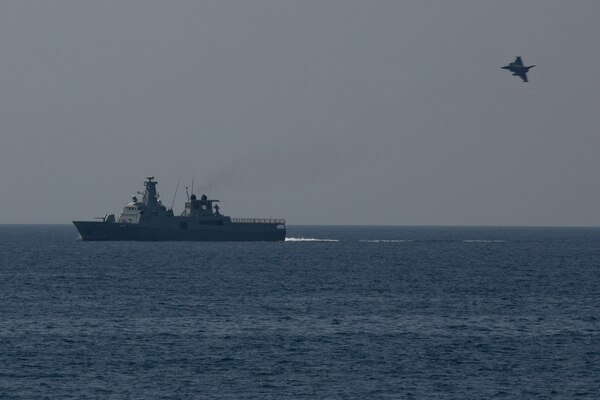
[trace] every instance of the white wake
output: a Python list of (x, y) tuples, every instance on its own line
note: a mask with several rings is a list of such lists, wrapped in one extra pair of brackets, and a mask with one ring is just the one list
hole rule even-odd
[(326, 239), (314, 238), (294, 237), (286, 237), (285, 239), (286, 243), (287, 241), (292, 242), (337, 242), (340, 240), (334, 239)]

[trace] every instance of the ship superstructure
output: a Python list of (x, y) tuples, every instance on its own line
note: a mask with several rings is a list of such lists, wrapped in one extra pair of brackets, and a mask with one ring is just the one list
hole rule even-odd
[(117, 218), (112, 214), (107, 214), (98, 221), (73, 221), (83, 240), (90, 241), (126, 240), (157, 241), (179, 240), (200, 241), (280, 241), (285, 239), (286, 231), (284, 219), (247, 218), (233, 218), (220, 214), (219, 200), (209, 199), (206, 195), (202, 194), (199, 199), (192, 193), (185, 203), (185, 207), (181, 215), (175, 216), (173, 210), (164, 206), (159, 198), (154, 177), (147, 177), (144, 183), (145, 187), (141, 201), (134, 195)]

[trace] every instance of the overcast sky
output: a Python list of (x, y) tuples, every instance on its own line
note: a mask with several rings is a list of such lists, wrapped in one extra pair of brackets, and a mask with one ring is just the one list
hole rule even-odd
[[(223, 201), (222, 213), (237, 217), (284, 217), (291, 224), (500, 225), (600, 225), (600, 1), (547, 0), (533, 1), (324, 1), (3, 1), (0, 5), (0, 223), (64, 223), (120, 211), (148, 175), (155, 175), (163, 202), (170, 206), (178, 180), (182, 183), (173, 209), (182, 211), (186, 185)], [(532, 69), (526, 84), (501, 68), (519, 54)]]

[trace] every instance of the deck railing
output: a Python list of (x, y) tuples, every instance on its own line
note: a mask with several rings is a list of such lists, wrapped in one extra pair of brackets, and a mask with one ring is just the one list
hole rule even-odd
[(285, 219), (276, 219), (254, 218), (231, 218), (231, 222), (234, 223), (238, 223), (259, 224), (272, 224), (285, 225)]

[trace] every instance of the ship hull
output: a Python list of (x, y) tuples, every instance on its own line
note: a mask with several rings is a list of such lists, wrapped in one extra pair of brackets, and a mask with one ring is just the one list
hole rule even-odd
[(83, 241), (284, 241), (286, 233), (285, 226), (272, 224), (260, 224), (232, 223), (224, 225), (214, 226), (209, 225), (183, 229), (177, 225), (165, 227), (161, 226), (147, 226), (140, 224), (128, 224), (94, 221), (73, 221)]

